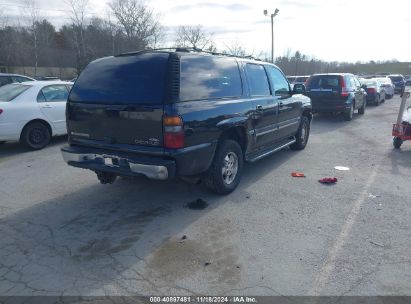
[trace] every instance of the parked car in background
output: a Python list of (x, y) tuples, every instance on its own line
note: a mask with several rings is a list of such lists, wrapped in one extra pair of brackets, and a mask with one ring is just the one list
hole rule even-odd
[(307, 76), (296, 76), (295, 80), (294, 80), (293, 84), (301, 84), (305, 85), (305, 84), (307, 80), (310, 76), (309, 75)]
[(367, 104), (371, 104), (371, 103), (377, 106), (381, 104), (380, 103), (385, 101), (386, 95), (385, 91), (380, 82), (380, 81), (374, 78), (375, 79), (361, 79), (361, 84), (365, 86), (365, 89), (367, 93), (366, 100), (367, 100)]
[(403, 76), (399, 74), (392, 74), (387, 76), (389, 78), (390, 78), (395, 86), (395, 93), (402, 93), (405, 88), (405, 80)]
[(70, 145), (62, 148), (63, 159), (70, 165), (95, 171), (101, 183), (113, 183), (117, 176), (128, 175), (144, 175), (149, 178), (164, 180), (177, 176), (201, 178), (207, 187), (219, 194), (231, 193), (240, 182), (244, 161), (254, 162), (286, 147), (298, 150), (304, 149), (308, 141), (312, 116), (310, 99), (302, 95), (303, 87), (296, 84), (292, 92), (286, 78), (279, 68), (270, 63), (243, 58), (238, 58), (179, 49), (175, 51), (143, 51), (99, 59), (89, 64), (79, 76), (70, 93), (67, 105), (67, 122)]
[(13, 141), (20, 141), (22, 144), (31, 149), (40, 149), (46, 146), (50, 141), (52, 136), (66, 134), (65, 110), (67, 98), (72, 84), (71, 82), (51, 81), (33, 81), (28, 82), (8, 84), (4, 86), (0, 87), (0, 142)]
[(36, 80), (43, 81), (56, 81), (61, 80), (58, 77), (54, 76), (36, 76), (36, 78), (35, 76)]
[(295, 84), (300, 84), (305, 85), (306, 80), (310, 77), (308, 76), (287, 76), (287, 78), (289, 81), (292, 89)]
[(306, 95), (311, 98), (312, 106), (314, 112), (319, 113), (323, 112), (327, 113), (342, 113), (346, 121), (352, 120), (354, 111), (357, 110), (360, 115), (365, 114), (366, 100), (366, 93), (359, 81), (353, 74), (343, 73), (334, 73), (332, 74), (315, 74), (309, 77), (306, 83)]
[(376, 78), (380, 83), (385, 92), (386, 99), (390, 99), (394, 96), (395, 92), (395, 86), (392, 82), (390, 78)]
[(27, 76), (16, 74), (0, 73), (0, 87), (7, 84), (14, 83), (19, 83), (27, 81), (34, 81), (36, 80), (32, 78)]
[(293, 84), (296, 77), (297, 76), (286, 76), (286, 77), (290, 84)]

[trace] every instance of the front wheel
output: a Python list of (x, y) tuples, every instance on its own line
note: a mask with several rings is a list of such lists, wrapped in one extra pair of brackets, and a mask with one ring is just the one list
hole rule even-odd
[(350, 109), (348, 111), (344, 112), (344, 120), (349, 121), (351, 121), (353, 117), (354, 110), (354, 106), (355, 105), (351, 104)]
[(236, 141), (230, 140), (223, 140), (218, 146), (213, 162), (205, 175), (204, 182), (207, 187), (214, 192), (225, 195), (231, 193), (238, 185), (241, 179), (243, 168), (243, 156), (241, 147)]
[(306, 146), (307, 145), (310, 132), (310, 122), (307, 116), (302, 116), (302, 120), (299, 128), (296, 134), (296, 142), (289, 146), (293, 150), (303, 150)]
[(401, 145), (402, 145), (403, 141), (400, 137), (394, 137), (393, 141), (393, 145), (395, 149), (400, 149)]

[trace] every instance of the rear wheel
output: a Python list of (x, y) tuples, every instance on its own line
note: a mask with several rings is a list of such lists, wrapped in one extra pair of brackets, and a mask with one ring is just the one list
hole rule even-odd
[(381, 101), (380, 100), (380, 95), (377, 95), (376, 97), (375, 106), (379, 106)]
[(20, 142), (25, 146), (30, 149), (34, 150), (38, 150), (43, 148), (49, 144), (51, 139), (51, 133), (48, 127), (45, 123), (39, 122), (32, 122), (25, 127), (21, 135)]
[(117, 177), (116, 175), (112, 173), (106, 172), (96, 171), (98, 172), (94, 172), (97, 174), (97, 177), (101, 184), (113, 184), (115, 181)]
[(366, 106), (366, 102), (365, 99), (364, 99), (362, 107), (358, 109), (358, 112), (360, 115), (364, 115)]
[(351, 121), (353, 117), (354, 110), (354, 106), (352, 103), (350, 107), (348, 111), (347, 109), (345, 113), (344, 111), (344, 120), (349, 121)]
[(237, 187), (241, 179), (243, 168), (243, 156), (241, 147), (236, 141), (230, 140), (224, 140), (223, 142), (219, 143), (213, 162), (205, 175), (204, 181), (206, 186), (211, 190), (219, 194), (229, 194)]
[(310, 130), (310, 122), (307, 116), (302, 116), (302, 120), (299, 128), (296, 134), (296, 142), (289, 146), (293, 150), (303, 150), (306, 146), (308, 141)]
[(393, 141), (393, 145), (395, 149), (399, 149), (401, 146), (403, 142), (403, 140), (399, 137), (394, 137)]

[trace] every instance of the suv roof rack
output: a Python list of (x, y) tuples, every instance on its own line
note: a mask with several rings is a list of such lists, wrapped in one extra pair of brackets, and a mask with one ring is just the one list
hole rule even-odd
[(203, 53), (220, 56), (232, 57), (248, 59), (258, 61), (263, 61), (250, 55), (245, 56), (235, 55), (224, 53), (212, 51), (203, 50), (199, 48), (195, 47), (166, 47), (164, 48), (149, 48), (142, 50), (131, 52), (122, 53), (114, 56), (117, 56), (115, 57), (126, 56), (135, 55), (151, 51), (162, 51), (171, 50), (175, 52), (188, 52), (186, 53), (194, 52)]

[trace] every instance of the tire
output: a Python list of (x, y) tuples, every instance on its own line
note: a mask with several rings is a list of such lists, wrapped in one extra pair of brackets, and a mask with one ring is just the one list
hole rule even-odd
[(352, 103), (351, 106), (349, 110), (345, 112), (344, 113), (344, 120), (349, 121), (351, 121), (353, 117), (354, 110), (354, 106)]
[(115, 174), (107, 172), (96, 171), (95, 174), (96, 172), (97, 177), (101, 184), (113, 184), (115, 181), (117, 177)]
[(308, 142), (310, 131), (310, 122), (307, 116), (302, 116), (302, 120), (298, 130), (296, 134), (296, 142), (289, 146), (293, 150), (303, 150), (306, 146)]
[(224, 195), (231, 193), (239, 184), (242, 176), (243, 168), (243, 155), (241, 147), (236, 141), (230, 140), (225, 140), (219, 143), (212, 163), (205, 175), (204, 181), (207, 188), (216, 193)]
[(400, 137), (394, 137), (393, 141), (393, 145), (395, 149), (400, 149), (401, 145), (402, 145), (403, 141)]
[(377, 95), (375, 103), (375, 106), (379, 106), (381, 101), (380, 100), (380, 95)]
[(358, 109), (358, 113), (361, 115), (364, 115), (365, 113), (366, 105), (366, 101), (364, 98), (363, 105), (362, 107)]
[(48, 127), (45, 123), (39, 122), (32, 122), (27, 125), (23, 130), (21, 135), (20, 142), (26, 147), (32, 150), (37, 150), (41, 149), (45, 147), (50, 143), (51, 139), (51, 133)]

